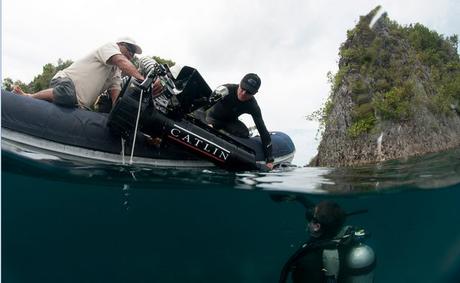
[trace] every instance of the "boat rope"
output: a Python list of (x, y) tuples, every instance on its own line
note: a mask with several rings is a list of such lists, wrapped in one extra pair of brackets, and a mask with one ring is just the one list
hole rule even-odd
[(121, 153), (122, 159), (122, 165), (125, 165), (125, 140), (122, 136), (121, 139), (121, 145), (122, 149)]
[(135, 147), (135, 143), (137, 135), (139, 119), (140, 119), (140, 114), (142, 106), (142, 102), (143, 90), (141, 90), (139, 100), (139, 105), (138, 112), (137, 114), (135, 127), (133, 139), (131, 153), (130, 157), (130, 161), (129, 164), (132, 164), (133, 159), (133, 155)]

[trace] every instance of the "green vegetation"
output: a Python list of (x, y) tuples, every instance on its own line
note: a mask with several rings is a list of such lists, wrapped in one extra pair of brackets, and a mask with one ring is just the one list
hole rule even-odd
[[(352, 123), (348, 130), (349, 137), (357, 137), (372, 130), (381, 121), (388, 120), (398, 122), (410, 120), (420, 103), (425, 103), (428, 108), (436, 114), (443, 115), (452, 113), (450, 105), (460, 103), (460, 61), (458, 51), (458, 35), (446, 37), (435, 32), (420, 24), (411, 25), (403, 27), (391, 20), (384, 14), (372, 28), (369, 24), (379, 8), (378, 7), (365, 16), (362, 16), (355, 28), (347, 32), (348, 39), (342, 45), (339, 52), (340, 60), (337, 74), (327, 73), (331, 84), (331, 93), (326, 106), (308, 117), (314, 117), (323, 123), (327, 123), (333, 96), (343, 85), (350, 91), (353, 107), (351, 115)], [(380, 28), (380, 32), (375, 31)]]
[(404, 86), (400, 87), (393, 87), (390, 91), (382, 93), (379, 92), (375, 94), (372, 106), (377, 112), (383, 120), (400, 120), (400, 121), (409, 119), (411, 116), (411, 109), (410, 105), (412, 92), (413, 87), (409, 84), (405, 84)]
[[(334, 105), (332, 99), (333, 90), (333, 86), (332, 86), (331, 90), (331, 94), (328, 98), (327, 100), (321, 108), (306, 116), (306, 119), (310, 121), (317, 121), (320, 123), (317, 135), (325, 128), (326, 124), (328, 124), (328, 120), (329, 116), (332, 111)], [(328, 71), (328, 80), (330, 84), (334, 86), (333, 80), (335, 79), (332, 73)]]
[(59, 59), (56, 66), (50, 63), (46, 64), (43, 68), (42, 74), (36, 76), (33, 80), (29, 85), (30, 91), (33, 92), (37, 92), (41, 90), (45, 89), (49, 87), (49, 83), (54, 76), (57, 72), (66, 68), (72, 64), (73, 62), (70, 60), (62, 61), (64, 60)]
[(23, 90), (27, 92), (29, 89), (28, 85), (21, 81), (22, 80), (16, 80), (14, 81), (10, 78), (8, 77), (4, 79), (2, 85), (2, 89), (4, 89), (8, 91), (11, 91), (13, 85), (17, 85), (21, 87)]
[(359, 136), (364, 132), (368, 132), (373, 128), (376, 121), (374, 117), (373, 116), (369, 116), (356, 121), (355, 121), (348, 130), (348, 135), (353, 138), (355, 138)]
[(49, 87), (49, 83), (52, 78), (57, 72), (66, 68), (72, 64), (73, 62), (69, 60), (64, 61), (61, 59), (59, 59), (56, 65), (49, 63), (43, 66), (42, 73), (36, 76), (30, 83), (26, 84), (19, 80), (14, 81), (10, 78), (5, 78), (3, 81), (3, 86), (6, 90), (10, 91), (13, 84), (19, 85), (25, 92), (37, 92), (41, 90), (45, 89)]
[(175, 62), (171, 60), (167, 59), (163, 59), (163, 58), (156, 56), (151, 57), (158, 63), (161, 64), (165, 64), (169, 67), (171, 67), (175, 65)]

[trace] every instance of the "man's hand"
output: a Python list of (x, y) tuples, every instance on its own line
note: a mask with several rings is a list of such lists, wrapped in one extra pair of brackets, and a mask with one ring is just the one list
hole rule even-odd
[(156, 147), (160, 146), (160, 145), (162, 141), (162, 139), (158, 137), (151, 137), (150, 136), (146, 137), (146, 139), (147, 144), (148, 144), (152, 146), (156, 146)]
[(268, 162), (270, 163), (266, 163), (266, 166), (271, 170), (272, 170), (274, 166), (273, 162)]
[(160, 79), (157, 78), (153, 84), (152, 91), (152, 95), (155, 96), (161, 93), (163, 89), (163, 86), (161, 84)]
[(112, 102), (112, 107), (114, 107), (118, 99), (120, 92), (120, 90), (116, 89), (110, 89), (109, 91), (111, 100)]

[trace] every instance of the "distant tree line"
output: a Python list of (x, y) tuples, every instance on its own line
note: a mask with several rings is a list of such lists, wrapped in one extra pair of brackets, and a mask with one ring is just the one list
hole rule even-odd
[(25, 83), (20, 80), (14, 80), (8, 77), (3, 80), (3, 84), (2, 88), (6, 90), (11, 91), (12, 89), (12, 85), (17, 85), (21, 87), (24, 91), (28, 93), (33, 92), (33, 93), (48, 88), (50, 82), (53, 77), (57, 72), (66, 68), (74, 62), (70, 60), (63, 61), (63, 60), (58, 58), (57, 65), (50, 63), (44, 65), (42, 69), (42, 73), (34, 77), (34, 79), (29, 83)]

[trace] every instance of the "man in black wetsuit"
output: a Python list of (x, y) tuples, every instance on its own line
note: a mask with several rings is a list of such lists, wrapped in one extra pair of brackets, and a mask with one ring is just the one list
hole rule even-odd
[(271, 138), (263, 120), (260, 108), (254, 96), (258, 91), (261, 84), (260, 78), (255, 73), (250, 73), (245, 75), (239, 84), (226, 84), (219, 87), (214, 91), (213, 95), (214, 99), (220, 99), (206, 112), (206, 121), (216, 129), (225, 131), (236, 136), (245, 138), (249, 138), (249, 131), (245, 124), (237, 118), (243, 114), (251, 114), (261, 138), (267, 166), (271, 170), (273, 167), (273, 162)]

